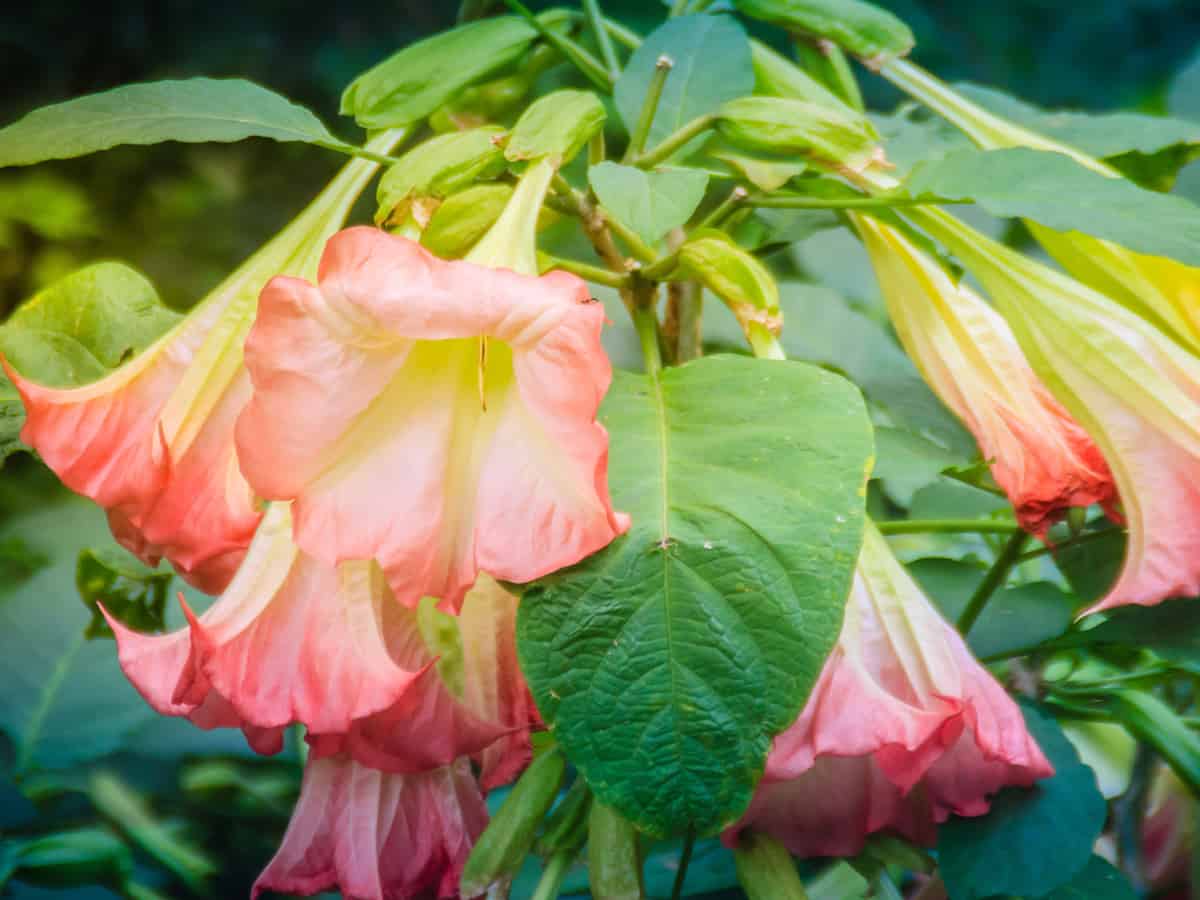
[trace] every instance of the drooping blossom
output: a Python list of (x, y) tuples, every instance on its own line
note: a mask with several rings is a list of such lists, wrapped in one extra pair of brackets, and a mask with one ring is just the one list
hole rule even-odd
[(414, 606), (424, 595), (439, 597), (443, 608), (455, 612), (482, 570), (505, 581), (525, 582), (576, 562), (609, 543), (629, 525), (611, 506), (607, 485), (607, 433), (594, 417), (612, 374), (599, 338), (605, 315), (579, 278), (559, 271), (537, 277), (469, 262), (439, 260), (413, 241), (369, 228), (350, 228), (329, 240), (315, 285), (296, 278), (275, 278), (265, 289), (245, 349), (254, 393), (238, 424), (237, 440), (243, 472), (259, 495), (293, 502), (296, 541), (306, 552), (330, 564), (356, 558), (378, 560), (399, 602)]
[(933, 844), (936, 824), (951, 815), (976, 816), (986, 813), (992, 795), (1005, 786), (1029, 786), (1053, 770), (1029, 733), (1020, 710), (998, 682), (971, 655), (961, 637), (938, 613), (872, 526), (868, 526), (840, 636), (801, 715), (773, 744), (763, 779), (745, 816), (725, 836), (731, 842), (745, 826), (769, 833), (796, 854), (843, 856), (858, 853), (869, 833), (890, 828), (919, 843)]
[(1126, 555), (1118, 579), (1091, 612), (1125, 604), (1151, 605), (1170, 597), (1195, 595), (1200, 589), (1200, 360), (1148, 321), (1083, 284), (983, 236), (941, 210), (923, 209), (910, 213), (916, 222), (949, 248), (983, 285), (1011, 327), (1028, 361), (1050, 391), (1085, 429), (1100, 449), (1112, 473), (1128, 535)]
[(257, 898), (264, 890), (306, 895), (337, 888), (349, 900), (410, 900), (458, 897), (458, 878), (474, 843), (489, 818), (482, 794), (465, 760), (418, 774), (395, 775), (368, 768), (344, 756), (308, 760), (300, 797), (279, 850), (255, 883), (251, 897)]
[[(268, 754), (280, 750), (283, 728), (292, 723), (305, 724), (313, 758), (347, 756), (374, 768), (396, 773), (412, 773), (444, 765), (503, 740), (503, 751), (491, 752), (485, 772), (489, 786), (510, 778), (524, 761), (532, 712), (523, 701), (527, 689), (515, 662), (515, 639), (512, 626), (463, 642), (461, 699), (441, 677), (415, 612), (396, 603), (377, 565), (368, 561), (330, 565), (308, 556), (293, 545), (288, 504), (271, 505), (237, 574), (224, 594), (203, 615), (195, 616), (184, 604), (189, 626), (168, 635), (142, 635), (111, 619), (124, 672), (154, 709), (166, 715), (186, 716), (200, 727), (242, 727), (254, 749)], [(474, 616), (515, 604), (515, 599), (493, 584), (467, 596)], [(486, 692), (500, 699), (487, 704), (478, 698)]]
[(966, 285), (958, 282), (898, 229), (869, 217), (857, 215), (853, 218), (873, 262), (893, 325), (903, 345), (934, 392), (959, 417), (975, 437), (995, 479), (1008, 496), (1024, 529), (1041, 537), (1071, 507), (1113, 503), (1114, 488), (1108, 466), (1090, 437), (1051, 395), (1031, 369), (1005, 320)]
[[(1134, 252), (1113, 242), (1075, 231), (1062, 233), (1026, 219), (1031, 232), (1053, 258), (1075, 278), (1148, 319), (1195, 352), (1200, 352), (1200, 269), (1166, 258)], [(1123, 178), (1117, 169), (1077, 148), (1041, 134), (976, 104), (906, 59), (895, 59), (884, 65), (880, 74), (954, 124), (982, 149), (1026, 148), (1065, 155), (1094, 172), (1109, 178)]]
[[(229, 276), (182, 321), (143, 352), (103, 379), (82, 387), (52, 388), (24, 378), (6, 362), (5, 369), (21, 395), (28, 415), (21, 437), (69, 487), (106, 508), (114, 535), (126, 547), (152, 566), (164, 556), (199, 589), (216, 594), (229, 582), (253, 534), (261, 512), (238, 467), (233, 442), (234, 423), (250, 394), (250, 383), (242, 364), (242, 344), (254, 316), (258, 293), (269, 278), (281, 272), (310, 275), (326, 238), (338, 229), (378, 165), (365, 160), (352, 160), (292, 223)], [(385, 150), (400, 138), (394, 130), (374, 139), (373, 150)]]

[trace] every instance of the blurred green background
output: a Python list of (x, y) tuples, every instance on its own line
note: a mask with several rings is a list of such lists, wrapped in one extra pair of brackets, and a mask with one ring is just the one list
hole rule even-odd
[[(145, 709), (117, 673), (110, 641), (82, 642), (87, 613), (75, 599), (75, 551), (81, 543), (107, 540), (99, 511), (66, 499), (36, 462), (19, 456), (0, 475), (0, 628), (10, 646), (38, 647), (17, 684), (0, 685), (0, 730), (47, 681), (60, 676), (78, 702), (42, 710), (42, 746), (0, 746), (0, 770), (28, 772), (19, 792), (9, 778), (0, 778), (0, 874), (7, 866), (5, 837), (100, 824), (115, 841), (105, 857), (102, 837), (93, 845), (98, 887), (47, 891), (16, 880), (0, 891), (5, 897), (95, 900), (130, 894), (120, 867), (133, 864), (136, 882), (162, 897), (242, 897), (282, 834), (300, 769), (293, 751), (276, 760), (252, 760), (236, 735), (202, 735), (182, 722), (164, 722)], [(118, 149), (92, 157), (0, 172), (0, 315), (46, 284), (89, 262), (116, 257), (148, 273), (170, 305), (188, 307), (301, 208), (344, 160), (311, 146), (253, 140), (231, 145), (167, 145)], [(403, 45), (453, 24), (455, 3), (368, 0), (324, 4), (175, 0), (8, 4), (0, 19), (0, 125), (39, 105), (133, 81), (199, 75), (248, 77), (308, 105), (346, 138), (356, 138), (354, 125), (337, 117), (338, 95), (353, 76)], [(911, 23), (918, 37), (916, 59), (944, 78), (993, 84), (1038, 104), (1100, 110), (1124, 108), (1200, 114), (1200, 4), (1194, 0), (973, 0), (893, 0), (884, 4)], [(605, 10), (643, 34), (662, 18), (664, 7), (653, 0), (601, 0)], [(701, 850), (688, 885), (695, 891), (732, 883), (729, 855)], [(72, 733), (123, 749), (85, 767), (78, 762), (96, 756), (71, 740)], [(872, 105), (887, 108), (899, 98), (875, 78), (863, 79)], [(676, 848), (664, 847), (651, 863), (651, 876), (669, 883)], [(96, 772), (116, 772), (119, 786), (96, 776)], [(1200, 186), (1200, 169), (1193, 163), (1190, 179)]]

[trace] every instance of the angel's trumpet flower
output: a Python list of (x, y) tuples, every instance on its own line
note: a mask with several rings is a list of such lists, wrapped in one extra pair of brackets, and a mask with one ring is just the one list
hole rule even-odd
[(1004, 319), (966, 285), (954, 280), (940, 265), (897, 228), (869, 217), (851, 214), (875, 267), (891, 320), (904, 347), (932, 389), (973, 433), (996, 481), (1012, 502), (1020, 524), (1039, 537), (1071, 507), (1113, 503), (1114, 488), (1107, 464), (1089, 436), (1047, 390), (1030, 367)]
[[(298, 217), (229, 276), (181, 322), (135, 358), (101, 380), (79, 388), (53, 388), (26, 380), (6, 362), (5, 369), (21, 394), (28, 416), (21, 436), (71, 489), (87, 496), (106, 509), (117, 540), (151, 565), (164, 556), (196, 587), (215, 594), (225, 587), (245, 552), (262, 512), (239, 470), (232, 438), (236, 419), (250, 395), (250, 382), (242, 362), (242, 345), (254, 317), (259, 291), (277, 273), (310, 276), (326, 239), (338, 229), (378, 164), (355, 158)], [(369, 149), (383, 153), (398, 141), (402, 132), (388, 131), (373, 139)]]
[(841, 635), (799, 719), (775, 740), (763, 779), (746, 814), (725, 837), (731, 841), (744, 826), (770, 834), (797, 854), (845, 856), (859, 852), (867, 835), (889, 827), (918, 842), (932, 844), (935, 824), (951, 815), (978, 816), (988, 811), (991, 795), (1007, 785), (1026, 786), (1051, 774), (1053, 769), (1029, 733), (1020, 710), (998, 682), (972, 656), (959, 634), (944, 620), (894, 556), (877, 530), (868, 524)]

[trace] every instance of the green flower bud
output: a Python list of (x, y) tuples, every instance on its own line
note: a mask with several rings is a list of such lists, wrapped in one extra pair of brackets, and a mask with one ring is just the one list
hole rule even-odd
[(642, 882), (642, 869), (636, 831), (633, 825), (610, 807), (596, 800), (592, 803), (588, 827), (588, 869), (590, 890), (595, 900), (642, 900), (644, 893)]
[(586, 782), (578, 776), (564, 797), (547, 819), (543, 833), (537, 844), (538, 853), (547, 858), (559, 853), (565, 852), (573, 854), (579, 850), (587, 836), (587, 824), (589, 810), (592, 803), (592, 796)]
[(492, 178), (501, 173), (506, 165), (499, 139), (503, 133), (501, 128), (490, 126), (438, 136), (421, 143), (406, 153), (384, 173), (377, 190), (378, 209), (375, 218), (377, 224), (384, 226), (401, 224), (411, 215), (424, 225), (434, 210), (425, 206), (428, 200), (438, 201), (471, 185), (477, 180)]
[(557, 749), (552, 749), (537, 757), (518, 781), (475, 845), (464, 867), (460, 881), (460, 894), (466, 897), (474, 897), (485, 893), (494, 885), (507, 885), (518, 871), (533, 845), (535, 831), (553, 804), (564, 779), (566, 764), (565, 759)]
[(514, 189), (510, 184), (497, 183), (476, 185), (449, 197), (434, 212), (420, 238), (422, 245), (441, 258), (448, 259), (461, 258), (483, 237), (499, 217), (512, 195)]
[(718, 130), (731, 143), (751, 151), (803, 156), (837, 170), (860, 171), (883, 158), (875, 130), (866, 118), (844, 106), (828, 106), (802, 100), (773, 97), (744, 97), (726, 103), (718, 111)]
[(752, 66), (755, 74), (755, 94), (802, 100), (819, 105), (843, 110), (848, 113), (853, 112), (843, 101), (792, 61), (762, 43), (751, 40)]
[(603, 126), (607, 116), (603, 104), (593, 92), (576, 90), (560, 90), (540, 98), (528, 107), (516, 123), (505, 150), (505, 156), (511, 163), (544, 157), (549, 158), (557, 168), (570, 161)]
[(745, 832), (734, 849), (735, 865), (739, 881), (749, 900), (807, 900), (807, 895), (797, 872), (795, 864), (788, 852), (778, 841), (762, 833)]
[(915, 44), (915, 38), (906, 24), (887, 10), (861, 0), (735, 0), (735, 7), (745, 15), (780, 26), (792, 32), (833, 42), (871, 65), (877, 65), (888, 59), (906, 55)]
[(751, 344), (776, 338), (782, 327), (778, 288), (768, 269), (754, 256), (739, 246), (726, 233), (706, 229), (695, 233), (678, 251), (678, 268), (673, 277), (697, 279), (721, 299), (734, 314)]

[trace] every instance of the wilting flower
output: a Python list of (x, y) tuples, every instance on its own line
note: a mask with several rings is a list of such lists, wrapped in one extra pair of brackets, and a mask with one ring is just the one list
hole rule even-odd
[(350, 228), (328, 241), (316, 285), (294, 278), (276, 278), (265, 288), (245, 352), (255, 392), (238, 424), (237, 440), (243, 472), (259, 495), (293, 502), (296, 541), (307, 553), (329, 563), (362, 558), (378, 560), (398, 600), (411, 606), (428, 594), (455, 611), (482, 570), (504, 581), (525, 582), (576, 562), (606, 545), (628, 525), (611, 507), (607, 485), (607, 433), (594, 419), (612, 372), (599, 340), (605, 314), (579, 278), (561, 272), (535, 277), (464, 261), (441, 261), (412, 241), (370, 228)]
[[(1079, 280), (1154, 322), (1194, 351), (1200, 350), (1200, 270), (1170, 259), (1137, 253), (1117, 244), (1079, 232), (1060, 232), (1027, 220), (1031, 232), (1057, 262)], [(880, 72), (896, 85), (952, 122), (982, 149), (1027, 148), (1066, 155), (1079, 164), (1110, 179), (1123, 177), (1116, 169), (1078, 149), (1035, 132), (975, 104), (908, 60), (896, 59), (886, 63)]]
[[(21, 440), (33, 447), (68, 487), (92, 499), (108, 511), (112, 532), (123, 545), (152, 565), (165, 556), (191, 583), (208, 592), (220, 592), (235, 571), (262, 513), (239, 470), (233, 443), (234, 424), (251, 391), (242, 362), (242, 343), (254, 317), (257, 295), (267, 280), (278, 273), (310, 274), (326, 238), (338, 228), (377, 167), (374, 162), (352, 160), (301, 215), (225, 280), (180, 323), (143, 352), (104, 379), (82, 387), (59, 389), (36, 384), (5, 365), (28, 413)], [(377, 137), (373, 149), (386, 149), (398, 140), (397, 131)]]
[(989, 239), (938, 209), (913, 210), (911, 217), (955, 253), (991, 295), (1039, 377), (1099, 446), (1113, 475), (1129, 534), (1125, 560), (1117, 581), (1091, 612), (1124, 604), (1152, 605), (1168, 597), (1194, 595), (1200, 588), (1200, 361), (1149, 322), (1086, 286)]
[(1160, 763), (1151, 783), (1146, 813), (1142, 826), (1142, 852), (1145, 875), (1151, 886), (1158, 891), (1186, 885), (1192, 873), (1192, 857), (1200, 823), (1200, 803), (1167, 765)]
[(1021, 712), (1002, 686), (973, 658), (959, 634), (943, 620), (873, 527), (868, 526), (841, 634), (799, 719), (775, 739), (763, 779), (747, 812), (726, 837), (731, 841), (744, 826), (769, 833), (797, 854), (843, 856), (858, 853), (867, 835), (889, 827), (920, 843), (932, 844), (935, 824), (951, 815), (978, 816), (987, 812), (990, 796), (1006, 785), (1029, 786), (1053, 770), (1027, 730)]
[(308, 895), (332, 888), (355, 900), (407, 900), (420, 897), (457, 898), (459, 874), (488, 817), (481, 792), (465, 760), (420, 774), (396, 775), (373, 770), (344, 757), (308, 760), (300, 796), (281, 847), (255, 883), (252, 896), (256, 898), (265, 890)]
[(283, 727), (296, 722), (306, 725), (313, 758), (348, 756), (374, 768), (402, 774), (423, 771), (502, 742), (485, 760), (484, 779), (489, 786), (511, 778), (528, 757), (528, 731), (533, 714), (515, 658), (513, 619), (516, 599), (490, 581), (467, 595), (465, 621), (493, 622), (497, 627), (486, 634), (469, 633), (461, 643), (462, 670), (455, 686), (442, 678), (416, 612), (396, 604), (378, 566), (368, 561), (329, 565), (306, 555), (293, 544), (287, 504), (271, 505), (237, 574), (224, 594), (199, 618), (185, 607), (189, 627), (169, 635), (140, 635), (109, 619), (117, 637), (121, 667), (146, 700), (161, 714), (186, 716), (201, 727), (242, 727), (254, 749), (268, 754), (280, 750)]
[(1041, 537), (1071, 507), (1113, 503), (1114, 491), (1111, 474), (1099, 451), (1085, 431), (1050, 394), (1031, 369), (1004, 319), (970, 288), (952, 279), (943, 268), (897, 229), (865, 216), (853, 217), (875, 267), (892, 322), (903, 345), (935, 393), (956, 413), (975, 437), (997, 483), (1008, 494), (1023, 528)]

